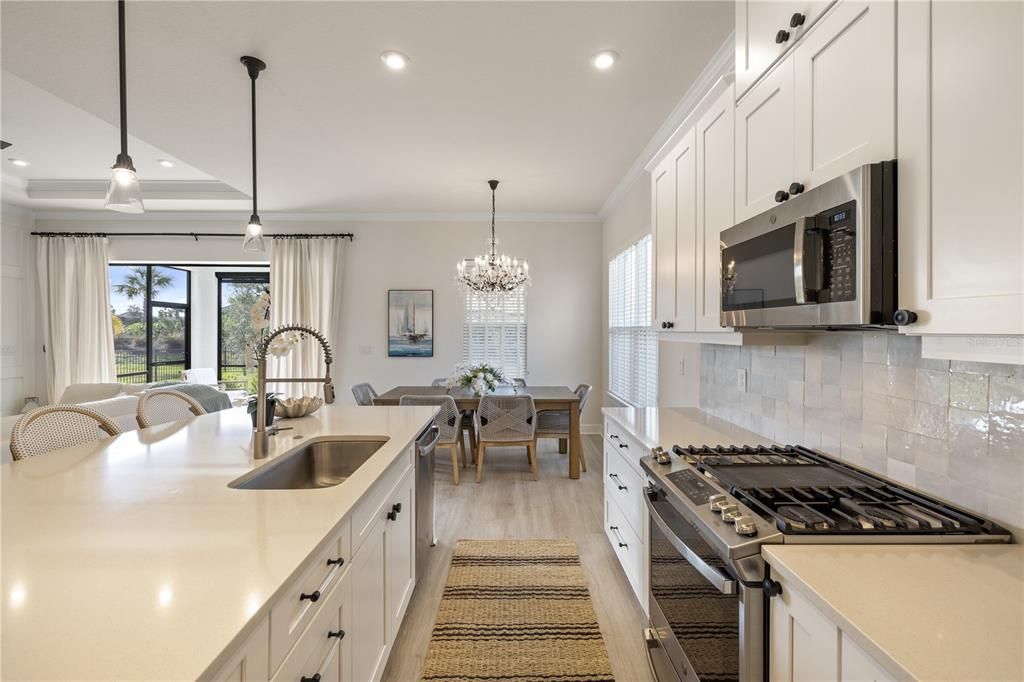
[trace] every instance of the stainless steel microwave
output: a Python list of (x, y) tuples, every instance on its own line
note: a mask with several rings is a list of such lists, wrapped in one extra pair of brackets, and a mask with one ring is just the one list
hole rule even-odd
[(777, 194), (778, 207), (721, 232), (721, 326), (787, 328), (892, 326), (897, 308), (896, 161), (886, 161), (861, 167), (803, 193), (799, 184)]

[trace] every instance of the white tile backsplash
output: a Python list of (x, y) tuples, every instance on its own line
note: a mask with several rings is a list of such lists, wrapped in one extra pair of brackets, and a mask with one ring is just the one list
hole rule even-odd
[[(700, 406), (715, 415), (780, 442), (810, 446), (987, 515), (1019, 531), (1024, 527), (1024, 366), (923, 359), (919, 338), (884, 332), (868, 331), (810, 335), (807, 346), (761, 346), (740, 348), (705, 344), (701, 347)], [(736, 389), (735, 369), (748, 369), (747, 392)]]

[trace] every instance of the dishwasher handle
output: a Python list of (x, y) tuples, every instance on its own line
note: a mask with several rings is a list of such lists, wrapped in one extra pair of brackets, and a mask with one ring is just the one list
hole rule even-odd
[(418, 436), (415, 444), (417, 455), (421, 456), (425, 456), (433, 453), (436, 448), (440, 435), (439, 429), (436, 425), (432, 424)]

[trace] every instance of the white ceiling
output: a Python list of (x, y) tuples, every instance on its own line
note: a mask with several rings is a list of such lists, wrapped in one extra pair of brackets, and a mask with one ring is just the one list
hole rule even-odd
[[(644, 147), (733, 28), (733, 1), (711, 2), (129, 2), (127, 10), (130, 151), (144, 180), (217, 180), (249, 193), (248, 78), (237, 57), (253, 53), (270, 66), (259, 79), (260, 211), (373, 213), (486, 211), (490, 208), (486, 179), (499, 177), (498, 206), (502, 212), (596, 213)], [(2, 137), (16, 144), (4, 152), (3, 175), (32, 179), (105, 179), (117, 148), (116, 3), (5, 1), (0, 6)], [(387, 70), (377, 56), (386, 49), (402, 50), (412, 61), (404, 73)], [(610, 71), (600, 73), (589, 64), (591, 54), (608, 47), (622, 57)], [(239, 207), (233, 201), (188, 205), (195, 210)], [(29, 159), (33, 165), (18, 170), (5, 161), (10, 155)], [(179, 162), (170, 172), (151, 162), (159, 156)], [(99, 207), (101, 200), (88, 198), (58, 205)], [(38, 198), (29, 205), (53, 206)]]

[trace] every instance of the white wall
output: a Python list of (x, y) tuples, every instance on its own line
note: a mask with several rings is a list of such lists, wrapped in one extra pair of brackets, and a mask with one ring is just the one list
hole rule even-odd
[[(428, 383), (433, 378), (449, 375), (461, 357), (462, 303), (454, 282), (456, 261), (484, 251), (488, 225), (478, 222), (362, 222), (290, 221), (283, 225), (268, 218), (263, 221), (269, 232), (355, 232), (355, 240), (347, 246), (342, 339), (337, 341), (339, 399), (351, 401), (348, 385), (367, 380), (380, 390), (402, 383)], [(499, 248), (519, 258), (528, 258), (534, 283), (528, 297), (528, 382), (537, 385), (593, 384), (596, 396), (603, 393), (600, 357), (604, 331), (598, 292), (602, 291), (601, 226), (595, 223), (567, 222), (524, 222), (498, 224)], [(192, 240), (180, 238), (111, 238), (111, 260), (176, 263), (242, 263), (265, 262), (241, 250), (241, 224), (221, 221), (168, 222), (119, 220), (113, 227), (109, 221), (57, 220), (50, 217), (36, 222), (39, 230), (166, 231), (233, 232), (238, 238)], [(435, 356), (431, 358), (388, 358), (386, 344), (386, 300), (388, 288), (434, 289), (435, 293)], [(600, 400), (593, 400), (583, 417), (584, 424), (596, 429), (600, 422)]]
[(5, 416), (20, 413), (26, 397), (43, 395), (43, 356), (38, 342), (38, 288), (34, 239), (28, 234), (35, 228), (31, 212), (3, 203), (0, 207), (0, 415)]

